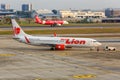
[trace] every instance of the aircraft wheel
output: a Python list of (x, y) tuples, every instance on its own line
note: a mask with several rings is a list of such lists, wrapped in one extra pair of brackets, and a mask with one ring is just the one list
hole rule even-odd
[(55, 27), (57, 24), (58, 23), (54, 23), (53, 26)]
[(55, 50), (55, 47), (51, 47), (50, 50)]
[(116, 49), (113, 49), (114, 52)]

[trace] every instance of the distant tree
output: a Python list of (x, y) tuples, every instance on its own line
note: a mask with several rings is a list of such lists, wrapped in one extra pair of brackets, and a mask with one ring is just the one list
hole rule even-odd
[(26, 21), (30, 24), (31, 24), (32, 18), (26, 18)]
[(89, 23), (88, 20), (88, 18), (84, 18), (84, 19), (79, 22), (81, 23)]
[(55, 14), (57, 14), (57, 10), (53, 9), (52, 12)]
[(3, 22), (5, 24), (10, 24), (11, 22), (11, 21), (10, 17), (4, 17)]
[(21, 24), (20, 18), (15, 18), (18, 23)]

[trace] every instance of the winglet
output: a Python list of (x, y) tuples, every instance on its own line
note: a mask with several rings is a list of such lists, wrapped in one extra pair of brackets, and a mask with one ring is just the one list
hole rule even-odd
[(54, 33), (54, 37), (57, 37), (57, 35), (55, 31)]

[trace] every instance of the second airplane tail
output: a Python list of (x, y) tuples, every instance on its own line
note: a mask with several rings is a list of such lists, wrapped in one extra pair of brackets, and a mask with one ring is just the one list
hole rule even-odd
[(42, 24), (42, 21), (36, 14), (35, 19), (35, 23), (38, 23)]

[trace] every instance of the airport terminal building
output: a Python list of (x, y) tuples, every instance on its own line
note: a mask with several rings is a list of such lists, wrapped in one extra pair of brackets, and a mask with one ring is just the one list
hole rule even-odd
[(0, 4), (0, 16), (2, 17), (3, 16), (7, 16), (5, 15), (10, 16), (12, 16), (16, 14), (16, 11), (14, 9), (10, 9), (10, 5), (8, 4)]
[(85, 18), (104, 18), (105, 17), (105, 13), (103, 12), (98, 11), (100, 12), (96, 11), (98, 12), (95, 11), (81, 11), (77, 10), (79, 11), (66, 10), (60, 10), (60, 11), (62, 18), (68, 17), (72, 17)]

